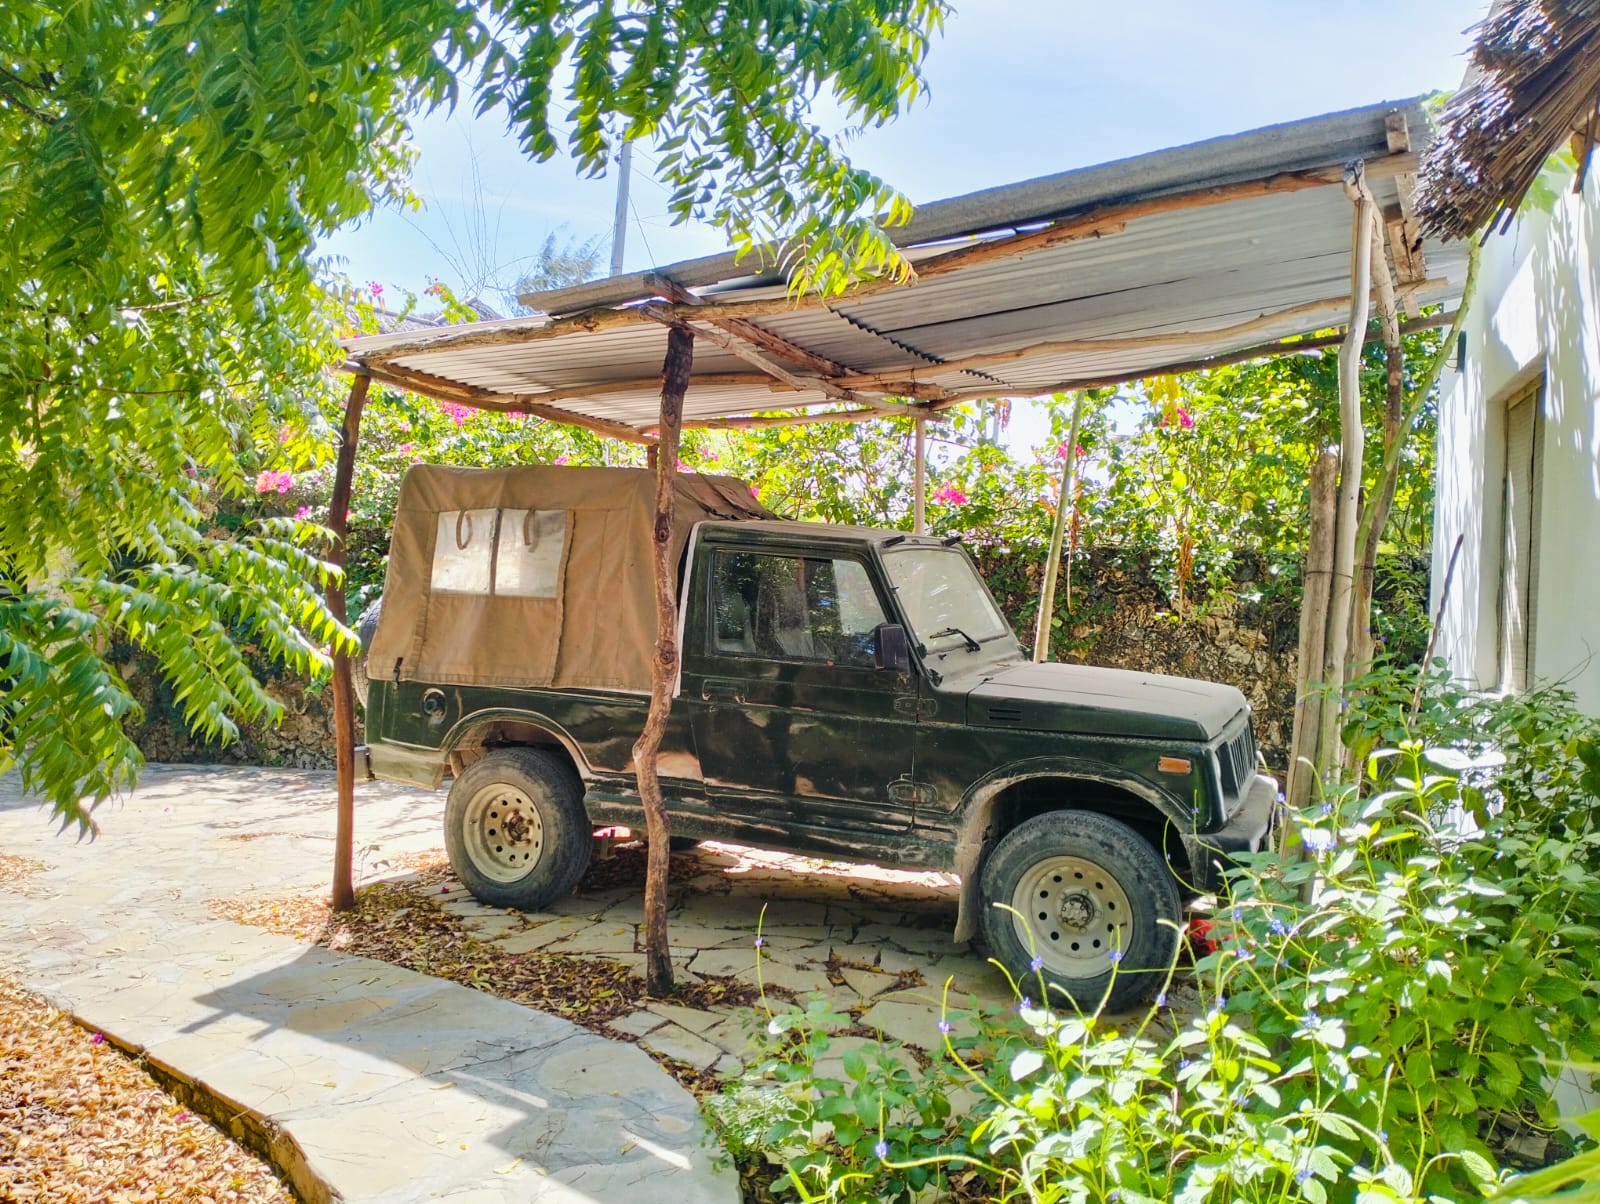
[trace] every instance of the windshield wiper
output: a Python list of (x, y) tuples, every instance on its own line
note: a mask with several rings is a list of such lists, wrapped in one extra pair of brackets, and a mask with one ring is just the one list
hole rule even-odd
[(976, 652), (981, 650), (981, 644), (958, 627), (951, 626), (931, 634), (927, 639), (932, 640), (954, 635), (959, 637), (964, 641), (966, 650), (970, 652)]

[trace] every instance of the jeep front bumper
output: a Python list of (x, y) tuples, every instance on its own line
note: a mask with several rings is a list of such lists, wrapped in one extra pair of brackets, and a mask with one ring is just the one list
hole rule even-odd
[(1256, 774), (1241, 805), (1224, 827), (1212, 833), (1184, 835), (1194, 888), (1203, 893), (1216, 893), (1223, 888), (1226, 871), (1234, 866), (1234, 854), (1260, 852), (1267, 844), (1279, 806), (1277, 780), (1264, 774)]

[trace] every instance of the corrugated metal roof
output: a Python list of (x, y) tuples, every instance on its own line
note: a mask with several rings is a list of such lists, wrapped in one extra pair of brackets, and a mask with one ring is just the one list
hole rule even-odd
[[(825, 303), (787, 300), (782, 288), (717, 256), (532, 297), (548, 314), (352, 340), (346, 344), (353, 364), (455, 400), (533, 406), (553, 417), (569, 414), (643, 430), (655, 424), (667, 319), (689, 320), (699, 331), (684, 418), (691, 422), (755, 412), (911, 395), (937, 407), (965, 396), (1034, 393), (1141, 374), (1340, 324), (1347, 309), (1351, 206), (1337, 180), (1348, 160), (1365, 159), (1376, 200), (1398, 213), (1407, 159), (1391, 154), (1388, 120), (1400, 113), (1419, 151), (1428, 131), (1420, 103), (1409, 100), (1316, 118), (985, 191), (925, 206), (897, 236), (923, 275), (911, 286), (868, 288)], [(1459, 296), (1465, 273), (1465, 249), (1429, 241), (1423, 247), (1427, 279), (1412, 280), (1414, 303), (1450, 303)], [(709, 314), (682, 299), (688, 288), (716, 307)]]

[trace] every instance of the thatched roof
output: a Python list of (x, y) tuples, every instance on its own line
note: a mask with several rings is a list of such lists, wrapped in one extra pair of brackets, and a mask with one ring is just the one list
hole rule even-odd
[(1584, 137), (1586, 149), (1596, 136), (1596, 105), (1600, 98), (1600, 0), (1502, 0), (1477, 28), (1466, 83), (1444, 107), (1440, 132), (1423, 160), (1418, 201), (1426, 231), (1444, 238), (1465, 238), (1487, 226), (1508, 224), (1551, 153), (1575, 132)]

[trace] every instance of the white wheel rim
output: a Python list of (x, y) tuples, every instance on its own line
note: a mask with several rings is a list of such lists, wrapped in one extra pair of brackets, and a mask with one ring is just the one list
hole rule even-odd
[(1018, 914), (1012, 917), (1018, 939), (1041, 960), (1044, 971), (1065, 978), (1085, 979), (1100, 976), (1112, 968), (1112, 953), (1129, 949), (1133, 930), (1133, 915), (1127, 894), (1113, 876), (1100, 864), (1080, 856), (1051, 856), (1036, 863), (1021, 875), (1010, 902)]
[(463, 832), (467, 853), (476, 871), (497, 882), (510, 883), (525, 877), (539, 861), (543, 846), (542, 822), (536, 807), (524, 792), (510, 785), (498, 783), (483, 787), (472, 796), (466, 807)]

